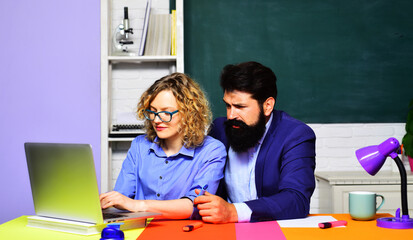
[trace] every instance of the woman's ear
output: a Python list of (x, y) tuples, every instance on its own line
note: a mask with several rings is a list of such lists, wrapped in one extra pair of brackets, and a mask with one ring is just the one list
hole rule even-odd
[(268, 117), (272, 112), (274, 108), (275, 104), (275, 99), (273, 97), (269, 97), (269, 99), (268, 97), (264, 103), (263, 102), (263, 107), (264, 115)]

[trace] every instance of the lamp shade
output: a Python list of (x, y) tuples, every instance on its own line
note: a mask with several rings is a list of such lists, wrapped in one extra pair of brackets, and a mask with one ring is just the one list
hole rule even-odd
[(356, 156), (358, 160), (362, 166), (370, 175), (374, 175), (380, 170), (384, 163), (387, 157), (390, 156), (393, 158), (397, 155), (397, 151), (400, 145), (397, 139), (393, 138), (390, 138), (385, 141), (379, 145), (370, 146), (362, 148), (356, 151)]

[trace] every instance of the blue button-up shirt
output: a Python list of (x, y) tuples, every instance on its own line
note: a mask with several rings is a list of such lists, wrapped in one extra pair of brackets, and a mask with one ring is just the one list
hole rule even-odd
[(258, 155), (260, 149), (263, 141), (272, 122), (273, 114), (271, 114), (269, 120), (266, 124), (266, 129), (264, 134), (255, 147), (253, 147), (244, 152), (238, 153), (234, 152), (230, 147), (228, 155), (229, 160), (225, 170), (225, 180), (229, 199), (227, 201), (234, 203), (238, 216), (238, 222), (249, 222), (251, 217), (252, 211), (244, 202), (247, 201), (257, 199), (257, 194), (255, 176), (255, 168)]
[(171, 200), (186, 197), (192, 200), (196, 197), (195, 189), (208, 185), (207, 191), (214, 194), (217, 190), (220, 179), (223, 178), (223, 170), (226, 158), (226, 150), (224, 145), (219, 141), (209, 136), (205, 138), (203, 145), (195, 148), (187, 148), (183, 146), (179, 152), (168, 157), (163, 150), (158, 144), (149, 141), (145, 138), (146, 134), (134, 138), (126, 158), (123, 163), (121, 171), (117, 179), (114, 190), (119, 192), (124, 195), (134, 199), (147, 200)]

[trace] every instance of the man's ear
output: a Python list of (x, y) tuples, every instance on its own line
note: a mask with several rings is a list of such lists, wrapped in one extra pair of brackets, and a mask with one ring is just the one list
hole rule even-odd
[(274, 108), (275, 104), (275, 99), (273, 97), (269, 97), (269, 99), (268, 97), (264, 103), (263, 102), (263, 107), (264, 115), (268, 117), (268, 115), (269, 117)]

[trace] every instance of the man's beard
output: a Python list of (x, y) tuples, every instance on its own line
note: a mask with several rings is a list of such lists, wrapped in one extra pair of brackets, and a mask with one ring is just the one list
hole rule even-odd
[[(265, 116), (262, 111), (260, 111), (259, 118), (257, 123), (251, 126), (248, 125), (242, 121), (236, 120), (234, 119), (225, 121), (225, 131), (229, 144), (234, 151), (238, 153), (247, 151), (250, 148), (255, 146), (265, 133), (265, 129), (266, 121)], [(232, 127), (236, 126), (237, 128)]]

